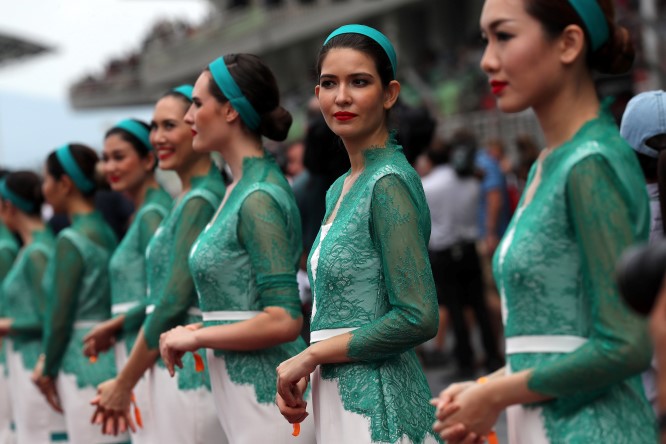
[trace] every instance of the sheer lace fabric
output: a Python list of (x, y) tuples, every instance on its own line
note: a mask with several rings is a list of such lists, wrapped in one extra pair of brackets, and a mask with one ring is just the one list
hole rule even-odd
[(109, 259), (117, 243), (115, 235), (99, 213), (92, 213), (75, 215), (72, 219), (72, 226), (60, 232), (56, 240), (55, 251), (52, 259), (47, 266), (44, 282), (47, 299), (43, 341), (45, 356), (44, 375), (56, 377), (59, 371), (75, 375), (79, 387), (94, 386), (115, 376), (115, 363), (111, 354), (102, 354), (94, 365), (82, 354), (83, 338), (90, 329), (90, 324), (83, 327), (76, 326), (77, 322), (91, 323), (104, 321), (110, 317), (110, 288), (108, 270)]
[(647, 240), (649, 225), (649, 207), (641, 173), (634, 154), (622, 139), (609, 116), (603, 114), (585, 125), (574, 138), (555, 150), (543, 161), (541, 181), (531, 202), (515, 216), (496, 254), (494, 262), (495, 275), (503, 300), (507, 337), (527, 335), (569, 335), (587, 338), (587, 342), (572, 353), (535, 353), (511, 355), (508, 360), (513, 371), (534, 369), (528, 386), (534, 391), (554, 396), (555, 400), (541, 404), (547, 433), (551, 442), (594, 442), (641, 443), (654, 442), (651, 414), (640, 384), (639, 373), (649, 365), (651, 352), (645, 323), (623, 305), (613, 279), (616, 259), (629, 245)]
[(146, 250), (149, 242), (161, 222), (168, 213), (171, 205), (171, 197), (162, 189), (149, 189), (146, 194), (145, 201), (136, 213), (133, 222), (111, 258), (109, 268), (111, 280), (111, 298), (112, 304), (135, 303), (135, 308), (130, 316), (126, 315), (123, 325), (122, 333), (128, 352), (132, 349), (136, 335), (145, 317), (146, 295)]
[[(231, 192), (217, 217), (200, 236), (192, 251), (189, 262), (199, 296), (200, 306), (203, 311), (260, 311), (268, 307), (284, 308), (294, 319), (301, 316), (296, 274), (302, 247), (300, 217), (292, 191), (272, 157), (265, 153), (265, 157), (248, 157), (243, 160), (243, 175)], [(276, 367), (305, 348), (305, 342), (300, 337), (294, 341), (267, 349), (248, 352), (215, 351), (215, 355), (224, 357), (226, 368), (232, 383), (253, 385), (258, 402), (269, 404), (274, 402), (276, 382)], [(220, 321), (205, 321), (206, 326), (228, 323)]]
[[(143, 325), (144, 333), (148, 346), (153, 349), (158, 347), (160, 334), (178, 325), (201, 322), (201, 317), (188, 314), (190, 308), (199, 306), (193, 280), (187, 263), (190, 251), (196, 239), (211, 219), (225, 192), (225, 187), (218, 169), (213, 165), (207, 175), (193, 179), (191, 188), (174, 207), (172, 211), (164, 220), (149, 243), (147, 254), (147, 267), (148, 303), (155, 306), (153, 313), (147, 316)], [(192, 354), (187, 353), (183, 360), (184, 368), (178, 372), (178, 387), (185, 390), (203, 387), (211, 388), (207, 372), (195, 373)]]
[(41, 282), (54, 245), (54, 237), (48, 230), (33, 232), (33, 242), (21, 249), (11, 270), (3, 280), (1, 289), (5, 310), (4, 315), (12, 320), (12, 327), (9, 335), (12, 340), (14, 350), (21, 354), (25, 368), (33, 368), (42, 349), (42, 329), (45, 306), (45, 295)]
[[(365, 168), (341, 202), (336, 216), (324, 240), (320, 241), (321, 231), (313, 245), (320, 247), (316, 279), (310, 274), (316, 307), (311, 326), (312, 331), (356, 326), (349, 344), (348, 356), (358, 362), (322, 366), (322, 378), (338, 380), (342, 403), (345, 409), (369, 418), (372, 442), (394, 442), (406, 437), (414, 443), (421, 443), (431, 432), (434, 409), (429, 403), (431, 393), (413, 348), (435, 335), (438, 322), (438, 307), (427, 252), (427, 244), (430, 233), (430, 217), (420, 180), (405, 158), (400, 147), (391, 138), (385, 148), (368, 149), (365, 153)], [(327, 194), (327, 221), (341, 194), (343, 182), (347, 174), (336, 181)]]

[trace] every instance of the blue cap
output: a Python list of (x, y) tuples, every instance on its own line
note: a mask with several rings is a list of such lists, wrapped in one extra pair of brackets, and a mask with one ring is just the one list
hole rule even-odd
[(666, 92), (659, 90), (655, 90), (641, 93), (632, 98), (629, 102), (623, 115), (620, 130), (621, 135), (635, 151), (650, 157), (655, 158), (659, 158), (659, 152), (645, 144), (647, 140), (657, 135), (666, 134)]

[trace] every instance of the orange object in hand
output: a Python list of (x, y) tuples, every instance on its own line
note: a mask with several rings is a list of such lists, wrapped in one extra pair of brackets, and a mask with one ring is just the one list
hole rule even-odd
[(193, 352), (193, 355), (195, 363), (195, 371), (198, 372), (203, 372), (205, 368), (203, 360), (200, 354), (196, 352)]
[(93, 355), (89, 357), (89, 362), (93, 364), (97, 362), (97, 355)]
[(133, 392), (131, 395), (131, 402), (133, 403), (134, 407), (134, 412), (135, 420), (137, 424), (140, 428), (143, 428), (143, 425), (141, 412), (136, 402), (136, 398)]
[(300, 432), (300, 423), (294, 423), (293, 425), (293, 429), (292, 436), (299, 436)]

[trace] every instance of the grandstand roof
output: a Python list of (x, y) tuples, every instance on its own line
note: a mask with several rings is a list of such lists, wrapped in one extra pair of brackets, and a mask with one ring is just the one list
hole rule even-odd
[(16, 61), (19, 59), (44, 53), (50, 51), (50, 47), (8, 34), (0, 31), (0, 66)]

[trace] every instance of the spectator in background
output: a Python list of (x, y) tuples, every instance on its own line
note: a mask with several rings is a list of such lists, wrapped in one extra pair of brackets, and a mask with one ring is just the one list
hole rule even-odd
[(287, 145), (285, 149), (285, 175), (291, 184), (300, 175), (305, 171), (304, 162), (303, 163), (305, 146), (302, 141), (298, 140)]
[(403, 148), (406, 158), (411, 165), (414, 165), (418, 156), (430, 145), (436, 128), (436, 121), (431, 115), (426, 107), (413, 107), (406, 104), (399, 99), (391, 114), (392, 126), (397, 128), (397, 141)]
[[(661, 171), (658, 164), (662, 163), (662, 170), (665, 166), (666, 154), (666, 94), (662, 91), (649, 91), (640, 94), (631, 99), (628, 104), (622, 119), (620, 130), (622, 136), (634, 150), (645, 178), (647, 191), (650, 201), (651, 218), (650, 229), (650, 243), (659, 242), (664, 236), (665, 228), (662, 216), (666, 200), (659, 196), (666, 196), (666, 175), (666, 171)], [(643, 373), (642, 378), (646, 396), (657, 413), (657, 362), (653, 360), (652, 367)]]
[(493, 371), (502, 366), (502, 360), (499, 355), (497, 340), (492, 330), (484, 295), (483, 275), (476, 245), (478, 234), (476, 220), (481, 190), (481, 185), (475, 174), (476, 144), (440, 145), (427, 153), (434, 167), (430, 174), (423, 178), (423, 186), (431, 214), (432, 228), (429, 244), (430, 259), (436, 286), (440, 311), (440, 325), (435, 342), (436, 348), (439, 352), (443, 349), (447, 307), (456, 337), (454, 352), (458, 367), (458, 376), (463, 379), (475, 377), (475, 367), (474, 351), (471, 346), (468, 326), (465, 317), (464, 308), (470, 305), (481, 330), (481, 334), (488, 370)]

